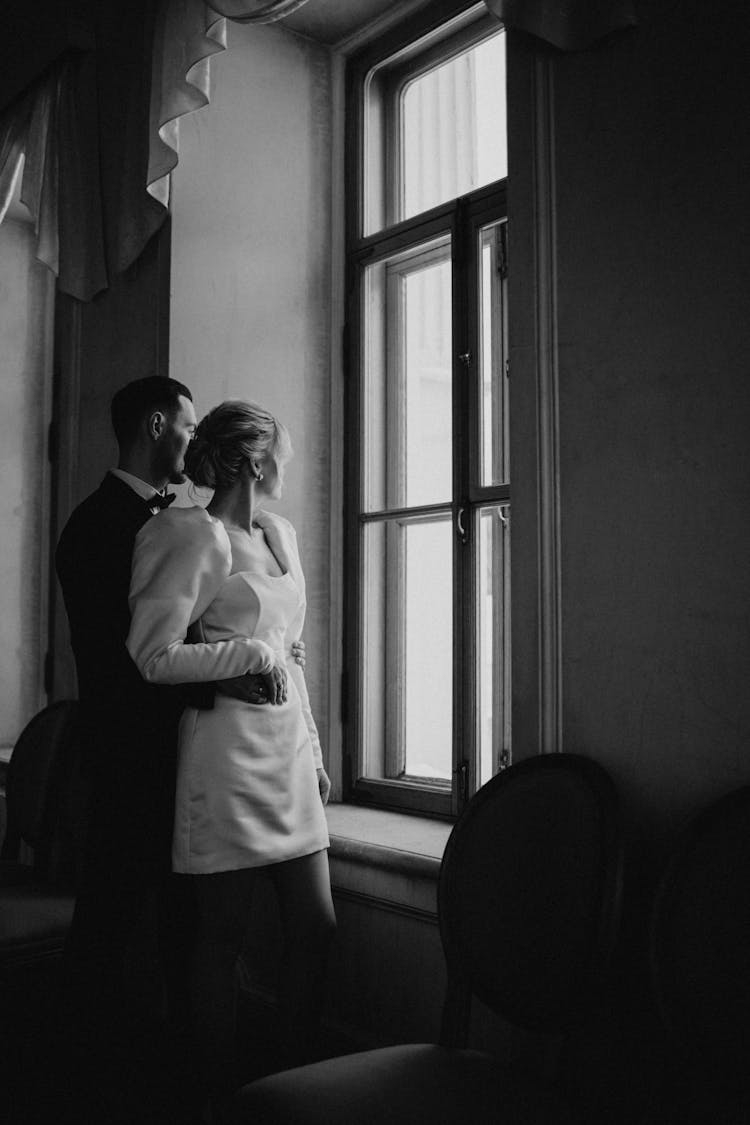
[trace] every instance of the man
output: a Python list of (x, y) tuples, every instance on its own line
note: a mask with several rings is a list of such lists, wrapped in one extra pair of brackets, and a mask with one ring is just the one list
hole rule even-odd
[(84, 874), (86, 881), (98, 870), (108, 879), (140, 884), (169, 869), (170, 806), (174, 772), (175, 733), (182, 702), (178, 691), (144, 683), (124, 648), (129, 626), (128, 594), (133, 543), (140, 528), (169, 500), (162, 495), (167, 484), (184, 482), (184, 456), (197, 423), (190, 391), (175, 380), (151, 376), (122, 387), (112, 401), (112, 422), (120, 452), (118, 467), (107, 474), (99, 488), (76, 508), (63, 531), (56, 551), (56, 566), (66, 606), (78, 677), (86, 767), (93, 789), (91, 836), (87, 850)]
[(150, 376), (127, 385), (114, 396), (110, 415), (120, 451), (118, 467), (107, 474), (98, 489), (76, 508), (61, 535), (56, 554), (56, 566), (65, 601), (78, 677), (84, 766), (90, 791), (89, 818), (80, 885), (67, 951), (70, 998), (85, 1039), (84, 1051), (90, 1047), (128, 1052), (135, 1036), (156, 1035), (159, 981), (157, 945), (162, 944), (162, 963), (185, 973), (185, 965), (169, 932), (179, 933), (170, 867), (177, 724), (184, 701), (179, 689), (148, 684), (140, 676), (125, 647), (129, 626), (128, 596), (133, 545), (139, 529), (168, 503), (165, 486), (184, 482), (184, 457), (197, 423), (190, 390), (176, 380)]

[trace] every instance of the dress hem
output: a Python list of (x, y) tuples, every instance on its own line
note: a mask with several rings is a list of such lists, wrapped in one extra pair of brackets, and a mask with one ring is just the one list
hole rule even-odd
[(246, 862), (233, 862), (217, 867), (212, 864), (210, 869), (198, 869), (194, 867), (172, 866), (172, 873), (182, 875), (205, 875), (218, 874), (226, 872), (272, 866), (281, 863), (315, 854), (320, 851), (327, 851), (330, 847), (330, 841), (301, 851), (295, 850), (293, 854), (285, 855), (274, 858), (256, 859)]

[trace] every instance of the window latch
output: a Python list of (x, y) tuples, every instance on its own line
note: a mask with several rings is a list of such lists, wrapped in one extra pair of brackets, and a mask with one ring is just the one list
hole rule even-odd
[(457, 778), (460, 798), (465, 804), (468, 800), (469, 792), (469, 764), (467, 760), (463, 759), (454, 770), (454, 774)]
[(468, 542), (468, 529), (464, 522), (466, 514), (466, 510), (465, 506), (460, 506), (457, 511), (456, 516), (456, 531), (460, 541), (465, 546)]

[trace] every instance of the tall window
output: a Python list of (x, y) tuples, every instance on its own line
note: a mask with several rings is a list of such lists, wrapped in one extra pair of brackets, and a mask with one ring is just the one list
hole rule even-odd
[(510, 490), (508, 459), (505, 37), (498, 24), (477, 14), (475, 7), (438, 26), (406, 29), (350, 63), (348, 87), (349, 222), (348, 513), (347, 758), (351, 797), (440, 814), (456, 813), (470, 794), (509, 759), (509, 546)]

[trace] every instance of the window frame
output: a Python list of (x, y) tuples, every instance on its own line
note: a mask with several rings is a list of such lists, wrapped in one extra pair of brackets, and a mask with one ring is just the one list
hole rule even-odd
[[(342, 700), (344, 799), (433, 816), (456, 817), (476, 787), (479, 750), (475, 702), (477, 698), (476, 627), (479, 511), (485, 505), (509, 506), (509, 483), (482, 485), (479, 460), (480, 391), (476, 368), (479, 344), (479, 229), (489, 223), (502, 222), (507, 233), (507, 179), (495, 182), (408, 219), (364, 234), (364, 208), (365, 96), (368, 75), (382, 62), (402, 50), (405, 58), (416, 58), (409, 45), (437, 31), (436, 44), (419, 53), (417, 61), (392, 67), (387, 82), (396, 93), (439, 58), (446, 61), (501, 27), (490, 17), (480, 14), (484, 5), (439, 1), (427, 12), (411, 18), (349, 60), (346, 79), (346, 322), (344, 332), (345, 403), (344, 588), (345, 625)], [(418, 780), (365, 776), (360, 767), (364, 759), (361, 736), (364, 696), (362, 684), (363, 524), (399, 514), (427, 518), (436, 511), (449, 511), (453, 532), (453, 589), (461, 595), (454, 599), (452, 671), (453, 693), (452, 774), (450, 784)], [(452, 357), (453, 492), (449, 502), (399, 509), (365, 510), (361, 450), (363, 390), (362, 307), (362, 276), (369, 265), (442, 236), (450, 235), (452, 270)], [(438, 29), (453, 22), (460, 28), (443, 54)], [(380, 202), (382, 218), (392, 204), (381, 181)], [(462, 510), (468, 535), (461, 537), (456, 529)], [(386, 168), (385, 135), (383, 130), (380, 167)], [(467, 378), (467, 353), (472, 353), (473, 378)], [(462, 756), (458, 749), (468, 746), (471, 752)], [(394, 752), (385, 745), (385, 761)]]

